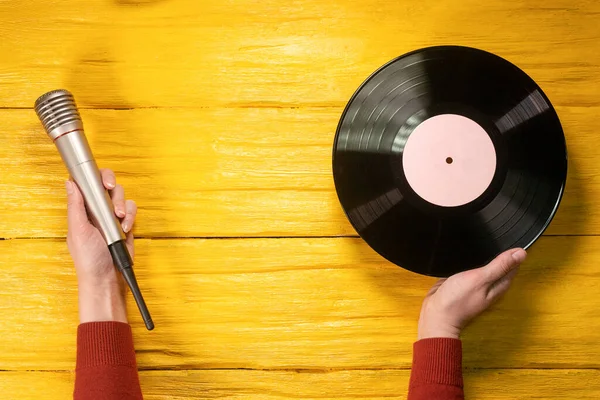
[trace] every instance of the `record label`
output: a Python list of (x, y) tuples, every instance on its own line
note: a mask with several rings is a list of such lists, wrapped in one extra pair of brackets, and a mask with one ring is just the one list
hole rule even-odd
[(403, 169), (408, 184), (421, 198), (435, 205), (446, 207), (454, 207), (470, 203), (482, 195), (490, 185), (494, 176), (496, 167), (496, 152), (492, 141), (484, 129), (474, 121), (464, 116), (452, 114), (443, 114), (431, 117), (417, 126), (408, 138), (403, 151)]

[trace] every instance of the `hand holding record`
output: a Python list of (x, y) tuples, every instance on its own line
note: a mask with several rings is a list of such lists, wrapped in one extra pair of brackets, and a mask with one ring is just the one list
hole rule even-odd
[(526, 259), (526, 252), (521, 249), (512, 249), (501, 254), (486, 266), (476, 269), (469, 270), (438, 281), (427, 294), (422, 306), (418, 330), (418, 339), (435, 338), (445, 337), (459, 339), (460, 333), (471, 321), (504, 295), (518, 271), (520, 264)]

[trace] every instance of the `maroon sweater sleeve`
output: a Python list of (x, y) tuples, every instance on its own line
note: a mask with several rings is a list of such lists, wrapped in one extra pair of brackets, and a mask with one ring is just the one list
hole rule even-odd
[(432, 338), (418, 341), (414, 344), (413, 353), (413, 362), (409, 388), (408, 400), (464, 400), (462, 369), (462, 345), (460, 340), (447, 338)]
[(127, 323), (108, 321), (105, 322), (92, 322), (79, 325), (77, 337), (77, 355), (74, 400), (143, 400), (138, 375), (131, 328)]

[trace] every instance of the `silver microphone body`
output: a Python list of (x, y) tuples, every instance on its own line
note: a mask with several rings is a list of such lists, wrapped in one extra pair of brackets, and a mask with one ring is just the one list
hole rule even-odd
[(104, 187), (101, 176), (85, 135), (81, 129), (59, 136), (54, 142), (71, 176), (83, 195), (89, 215), (104, 237), (108, 245), (125, 239), (125, 235), (122, 230), (120, 224), (115, 215), (111, 200), (108, 193)]
[(133, 269), (133, 261), (130, 255), (125, 242), (126, 237), (114, 212), (112, 201), (102, 182), (102, 178), (83, 130), (83, 124), (73, 96), (70, 92), (61, 89), (49, 92), (37, 99), (34, 108), (46, 131), (55, 144), (72, 178), (79, 188), (85, 201), (88, 213), (92, 221), (102, 234), (106, 242), (115, 266), (121, 273), (129, 287), (139, 309), (147, 329), (152, 330), (154, 325), (138, 285)]

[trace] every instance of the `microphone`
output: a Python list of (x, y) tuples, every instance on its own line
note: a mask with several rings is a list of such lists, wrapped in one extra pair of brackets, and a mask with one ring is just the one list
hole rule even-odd
[(84, 133), (82, 121), (73, 96), (69, 91), (61, 89), (48, 92), (37, 99), (34, 106), (35, 111), (45, 130), (56, 146), (70, 174), (82, 193), (91, 219), (102, 234), (107, 244), (115, 266), (122, 274), (132, 293), (147, 329), (152, 330), (154, 325), (138, 285), (133, 269), (133, 262), (125, 243), (125, 235), (114, 213), (112, 201), (102, 182), (102, 178)]

